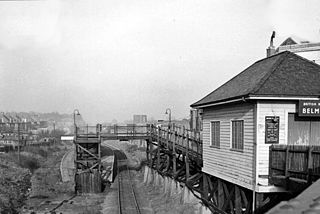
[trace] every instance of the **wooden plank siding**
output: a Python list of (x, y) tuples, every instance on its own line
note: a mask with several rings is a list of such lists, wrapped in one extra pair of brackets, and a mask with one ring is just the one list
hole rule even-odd
[[(254, 104), (246, 103), (240, 103), (242, 104), (225, 105), (222, 107), (216, 107), (204, 108), (203, 115), (203, 162), (204, 164), (203, 171), (207, 173), (230, 182), (237, 184), (246, 188), (252, 189), (253, 183), (253, 153), (254, 145), (253, 147), (254, 137)], [(235, 151), (231, 149), (231, 120), (244, 120), (244, 146), (243, 151)], [(212, 147), (210, 145), (210, 121), (220, 121), (220, 148)]]
[(257, 164), (257, 181), (258, 185), (268, 186), (269, 162), (269, 146), (272, 144), (265, 144), (265, 116), (280, 116), (279, 135), (279, 144), (287, 144), (288, 138), (288, 113), (296, 113), (296, 107), (297, 101), (258, 101), (257, 104)]

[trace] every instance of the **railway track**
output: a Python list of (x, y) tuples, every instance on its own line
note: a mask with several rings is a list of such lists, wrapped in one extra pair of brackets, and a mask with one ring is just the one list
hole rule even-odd
[[(125, 169), (121, 172), (118, 166), (118, 194), (119, 212), (120, 214), (124, 214), (129, 213), (127, 214), (135, 213), (140, 214), (141, 212), (139, 207), (134, 189), (132, 182), (131, 178), (132, 179), (130, 171), (127, 166), (128, 165), (124, 165)], [(119, 166), (119, 161), (118, 164)]]
[(132, 180), (132, 176), (128, 167), (128, 160), (124, 152), (117, 148), (110, 145), (107, 145), (114, 149), (114, 154), (116, 158), (117, 163), (117, 167), (118, 189), (118, 208), (119, 214), (141, 214), (134, 187)]

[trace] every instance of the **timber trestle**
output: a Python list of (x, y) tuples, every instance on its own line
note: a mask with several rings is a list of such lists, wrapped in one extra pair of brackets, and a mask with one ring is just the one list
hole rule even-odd
[(101, 147), (100, 149), (101, 144), (101, 140), (99, 132), (95, 130), (95, 133), (89, 132), (88, 126), (86, 130), (79, 128), (81, 127), (76, 127), (75, 134), (74, 142), (75, 146), (75, 170), (76, 168), (75, 177), (75, 193), (97, 193), (101, 192)]

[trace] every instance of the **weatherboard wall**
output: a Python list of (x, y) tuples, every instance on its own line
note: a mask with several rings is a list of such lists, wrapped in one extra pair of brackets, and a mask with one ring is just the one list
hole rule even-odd
[[(203, 108), (203, 160), (204, 162), (203, 171), (214, 176), (247, 188), (251, 190), (253, 186), (254, 170), (253, 164), (254, 144), (254, 104), (250, 103), (239, 103), (241, 104), (225, 105), (218, 107)], [(242, 151), (236, 151), (231, 149), (231, 120), (244, 120), (244, 147)], [(218, 148), (210, 146), (210, 121), (220, 121), (220, 147)]]
[(268, 186), (269, 157), (269, 146), (272, 144), (265, 144), (265, 120), (266, 116), (280, 116), (279, 129), (279, 144), (288, 144), (288, 113), (296, 113), (296, 109), (297, 101), (258, 101), (257, 104), (257, 163), (258, 185)]

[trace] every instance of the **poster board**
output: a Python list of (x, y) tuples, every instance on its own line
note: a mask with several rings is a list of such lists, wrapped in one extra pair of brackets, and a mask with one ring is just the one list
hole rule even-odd
[(279, 133), (280, 117), (278, 116), (266, 116), (265, 119), (265, 143), (268, 144), (278, 144), (279, 142)]

